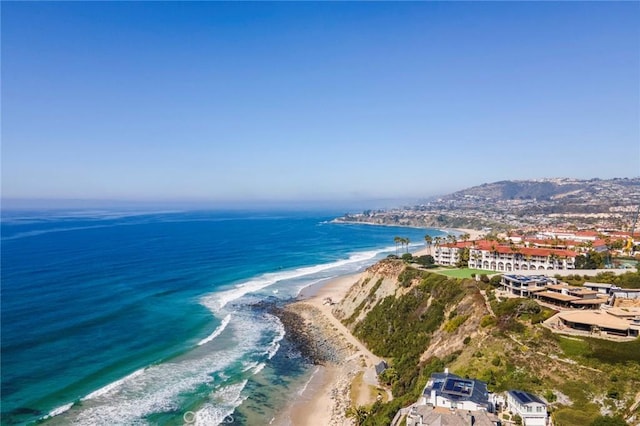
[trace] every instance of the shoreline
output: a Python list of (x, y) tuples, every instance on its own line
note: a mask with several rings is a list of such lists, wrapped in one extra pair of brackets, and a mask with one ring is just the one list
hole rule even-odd
[[(330, 426), (353, 425), (352, 420), (346, 416), (346, 409), (352, 406), (370, 405), (375, 402), (375, 394), (380, 393), (374, 366), (383, 360), (369, 351), (332, 313), (333, 305), (342, 301), (351, 287), (360, 280), (365, 271), (361, 272), (338, 276), (311, 285), (302, 289), (295, 300), (285, 306), (284, 310), (297, 314), (304, 323), (302, 327), (324, 346), (326, 342), (333, 346), (332, 352), (343, 354), (339, 359), (329, 360), (318, 366), (302, 389), (296, 391), (290, 404), (281, 415), (274, 419), (271, 424), (301, 426), (314, 426), (320, 424)], [(478, 230), (462, 228), (451, 228), (440, 232), (454, 232), (459, 235), (469, 233), (472, 239), (477, 239), (485, 233)], [(430, 248), (422, 247), (411, 253), (415, 256), (429, 254)], [(360, 387), (353, 393), (358, 395), (358, 401), (351, 401), (352, 387)], [(388, 400), (392, 399), (391, 391), (386, 390)], [(390, 225), (367, 224), (374, 226), (396, 226)]]
[[(337, 359), (328, 361), (317, 367), (303, 388), (296, 392), (291, 403), (285, 410), (283, 414), (274, 420), (273, 424), (301, 426), (330, 425), (340, 426), (353, 424), (350, 418), (346, 417), (346, 410), (352, 405), (366, 405), (375, 402), (371, 388), (377, 388), (377, 380), (374, 366), (382, 360), (370, 352), (332, 313), (333, 305), (343, 299), (348, 291), (362, 277), (363, 272), (336, 277), (313, 285), (302, 290), (296, 300), (287, 305), (284, 309), (299, 315), (309, 333), (323, 344), (331, 344), (335, 353), (341, 354)], [(358, 401), (351, 401), (351, 392), (353, 386), (358, 386)], [(362, 380), (355, 380), (357, 376), (361, 376)], [(332, 303), (328, 303), (328, 297)]]
[(409, 228), (414, 229), (433, 229), (438, 230), (442, 232), (449, 233), (449, 231), (455, 231), (461, 234), (466, 232), (472, 234), (477, 233), (483, 235), (487, 232), (478, 229), (466, 228), (455, 228), (436, 226), (423, 226), (409, 225), (397, 224), (377, 223), (361, 221), (344, 221), (336, 219), (327, 222), (329, 223), (340, 224), (353, 225), (365, 225), (387, 227)]

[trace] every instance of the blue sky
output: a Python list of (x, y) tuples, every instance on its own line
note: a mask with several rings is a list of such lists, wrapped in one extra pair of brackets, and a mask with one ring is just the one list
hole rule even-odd
[(423, 198), (497, 180), (566, 176), (579, 178), (640, 176), (640, 3), (613, 2), (363, 3), (72, 2), (2, 2), (2, 194), (4, 198), (91, 199), (158, 201), (263, 202)]

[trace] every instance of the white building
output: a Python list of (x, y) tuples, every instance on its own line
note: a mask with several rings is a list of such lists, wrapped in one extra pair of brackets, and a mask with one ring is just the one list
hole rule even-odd
[(575, 258), (579, 254), (572, 250), (525, 247), (519, 247), (500, 244), (494, 241), (480, 240), (482, 241), (469, 241), (443, 244), (436, 247), (434, 254), (435, 264), (455, 266), (460, 259), (462, 252), (466, 247), (469, 251), (468, 267), (472, 268), (508, 272), (524, 270), (559, 270), (575, 268)]
[(507, 408), (511, 413), (519, 415), (522, 418), (524, 426), (546, 426), (548, 422), (548, 417), (546, 403), (536, 396), (526, 392), (518, 390), (511, 390), (507, 392)]
[(444, 373), (433, 373), (424, 389), (421, 397), (418, 402), (418, 405), (430, 405), (434, 407), (442, 407), (452, 409), (459, 409), (473, 411), (481, 411), (494, 412), (493, 404), (489, 400), (489, 394), (485, 383), (481, 381), (473, 379), (466, 379), (450, 373), (446, 368)]

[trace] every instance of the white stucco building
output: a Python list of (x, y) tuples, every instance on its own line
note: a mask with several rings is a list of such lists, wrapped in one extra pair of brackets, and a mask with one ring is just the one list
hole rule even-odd
[(546, 403), (536, 396), (526, 392), (518, 390), (511, 390), (507, 392), (507, 409), (514, 414), (518, 415), (522, 418), (524, 426), (546, 426), (548, 423), (548, 417)]

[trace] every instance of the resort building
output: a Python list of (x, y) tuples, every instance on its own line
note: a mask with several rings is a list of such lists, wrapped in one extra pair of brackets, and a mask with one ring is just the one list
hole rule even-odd
[(540, 398), (532, 394), (518, 390), (511, 390), (507, 392), (507, 408), (512, 414), (516, 414), (521, 417), (524, 426), (546, 426), (548, 422), (547, 406)]
[(449, 409), (459, 409), (473, 411), (483, 411), (494, 412), (494, 405), (489, 400), (489, 393), (487, 389), (486, 383), (473, 379), (466, 379), (450, 373), (446, 368), (444, 373), (433, 373), (424, 389), (421, 397), (418, 402), (418, 405), (429, 405), (435, 407), (443, 407)]
[(460, 261), (463, 250), (469, 249), (468, 267), (472, 268), (507, 272), (523, 270), (553, 270), (574, 269), (575, 259), (578, 253), (571, 250), (528, 247), (518, 247), (514, 245), (504, 245), (494, 241), (482, 240), (478, 241), (467, 241), (442, 244), (437, 246), (434, 252), (434, 259), (437, 264), (454, 266)]

